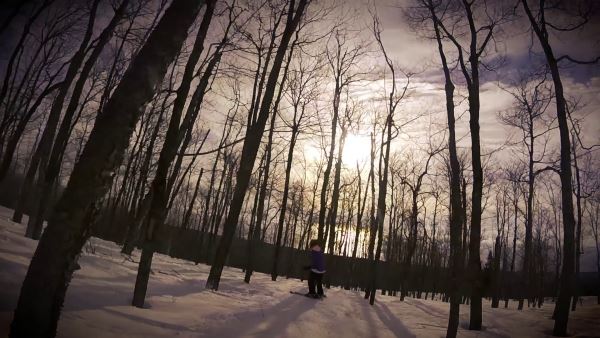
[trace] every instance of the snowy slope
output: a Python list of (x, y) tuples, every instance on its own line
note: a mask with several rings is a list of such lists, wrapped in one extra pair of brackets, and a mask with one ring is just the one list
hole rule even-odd
[[(290, 294), (289, 290), (304, 291), (306, 287), (301, 281), (282, 278), (273, 283), (267, 275), (255, 274), (250, 285), (243, 283), (243, 273), (237, 269), (225, 268), (219, 292), (208, 291), (203, 288), (210, 267), (159, 255), (155, 256), (147, 300), (147, 308), (139, 309), (129, 305), (135, 280), (139, 252), (134, 253), (133, 262), (121, 256), (117, 245), (93, 237), (86, 246), (80, 262), (82, 269), (77, 271), (68, 292), (58, 331), (58, 337), (301, 337), (444, 337), (449, 305), (442, 302), (409, 298), (403, 303), (396, 298), (377, 295), (376, 306), (369, 306), (360, 293), (338, 289), (326, 290), (329, 298), (320, 301)], [(0, 207), (0, 337), (7, 336), (13, 309), (17, 301), (19, 289), (37, 242), (23, 237), (24, 226), (9, 222), (11, 211)], [(484, 308), (484, 332), (472, 332), (464, 329), (468, 320), (468, 306), (461, 307), (461, 337), (538, 337), (550, 334), (553, 322), (549, 318), (554, 304), (549, 303), (541, 309), (527, 309), (521, 312), (514, 310), (516, 304), (510, 304), (510, 309), (491, 309), (486, 301)], [(600, 336), (600, 308), (590, 297), (571, 317), (570, 330), (578, 336)]]

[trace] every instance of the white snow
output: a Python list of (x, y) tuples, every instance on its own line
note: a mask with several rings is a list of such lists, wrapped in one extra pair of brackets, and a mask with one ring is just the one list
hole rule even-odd
[[(266, 274), (254, 274), (250, 285), (243, 282), (243, 274), (239, 269), (225, 268), (218, 292), (203, 289), (210, 267), (159, 255), (155, 256), (146, 304), (147, 308), (141, 309), (129, 306), (135, 280), (139, 252), (134, 253), (133, 262), (122, 256), (116, 244), (92, 237), (79, 261), (82, 269), (77, 271), (69, 288), (58, 329), (59, 337), (293, 337), (444, 337), (446, 331), (448, 304), (443, 302), (409, 298), (401, 303), (397, 297), (377, 295), (375, 306), (370, 306), (363, 298), (361, 293), (334, 288), (325, 291), (329, 297), (321, 301), (290, 294), (289, 290), (304, 291), (307, 286), (298, 280), (280, 278), (274, 283)], [(16, 304), (20, 287), (37, 242), (23, 237), (24, 226), (10, 221), (11, 210), (0, 207), (0, 337), (7, 336), (13, 310)], [(485, 330), (478, 332), (465, 330), (468, 320), (468, 306), (461, 306), (461, 320), (460, 337), (542, 337), (550, 334), (553, 324), (550, 316), (554, 305), (548, 302), (543, 308), (515, 311), (516, 303), (511, 303), (508, 309), (491, 309), (486, 300), (483, 315)], [(600, 306), (594, 304), (595, 298), (586, 298), (577, 311), (571, 314), (569, 325), (570, 331), (578, 336), (594, 336), (600, 334)]]

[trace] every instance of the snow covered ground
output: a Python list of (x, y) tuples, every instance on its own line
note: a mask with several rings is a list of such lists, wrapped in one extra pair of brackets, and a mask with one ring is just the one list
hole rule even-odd
[[(219, 291), (208, 291), (203, 288), (210, 267), (159, 255), (155, 256), (147, 300), (147, 308), (139, 309), (129, 305), (135, 280), (139, 252), (134, 253), (133, 262), (123, 257), (114, 243), (92, 238), (86, 246), (80, 261), (82, 269), (77, 271), (69, 289), (58, 329), (58, 337), (304, 337), (444, 337), (446, 331), (448, 304), (442, 302), (409, 298), (401, 303), (398, 298), (378, 295), (375, 306), (370, 306), (359, 293), (335, 288), (326, 290), (328, 297), (321, 301), (290, 294), (289, 290), (304, 291), (306, 285), (298, 280), (279, 278), (277, 282), (272, 282), (269, 275), (255, 274), (250, 285), (243, 283), (243, 273), (237, 269), (225, 268)], [(22, 280), (37, 242), (23, 237), (24, 226), (9, 221), (12, 211), (0, 207), (0, 338), (7, 335)], [(526, 309), (520, 312), (515, 310), (515, 304), (511, 303), (509, 309), (491, 309), (486, 301), (483, 316), (485, 328), (481, 333), (465, 330), (468, 320), (468, 306), (461, 307), (461, 320), (460, 337), (543, 337), (551, 332), (553, 321), (549, 319), (553, 307), (550, 303), (541, 309)], [(570, 318), (570, 331), (578, 337), (600, 336), (600, 306), (594, 304), (594, 299), (588, 297)]]

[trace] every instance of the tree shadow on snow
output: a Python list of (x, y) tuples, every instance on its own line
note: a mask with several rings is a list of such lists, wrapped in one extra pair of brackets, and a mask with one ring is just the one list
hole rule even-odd
[(134, 325), (139, 325), (140, 323), (155, 327), (159, 327), (165, 329), (172, 330), (180, 333), (189, 331), (188, 327), (181, 325), (175, 324), (159, 321), (128, 313), (115, 310), (108, 308), (104, 308), (103, 311), (104, 311), (117, 316), (118, 317), (125, 318), (133, 321)]
[(404, 325), (402, 321), (393, 314), (386, 305), (380, 302), (376, 302), (373, 308), (375, 312), (381, 321), (396, 337), (403, 338), (415, 338), (416, 336)]
[[(496, 327), (483, 325), (482, 326), (481, 330), (477, 331), (472, 331), (473, 332), (477, 332), (484, 333), (485, 337), (505, 338), (509, 338), (512, 336), (495, 331)], [(459, 328), (464, 330), (466, 331), (470, 331), (469, 326), (469, 320), (465, 321), (461, 320), (459, 323)]]
[(319, 301), (296, 295), (291, 295), (280, 302), (271, 307), (265, 308), (261, 308), (258, 310), (232, 314), (235, 318), (234, 322), (226, 321), (227, 326), (216, 327), (210, 328), (201, 333), (208, 337), (221, 337), (219, 338), (250, 336), (263, 337), (279, 337), (284, 336), (285, 330), (299, 318), (304, 313), (314, 308)]
[[(0, 291), (0, 312), (13, 311), (16, 306), (19, 294), (13, 290), (20, 290), (20, 283), (23, 278), (19, 277), (25, 275), (26, 271), (26, 267), (23, 265), (0, 256), (0, 269), (1, 273)], [(18, 280), (19, 284), (15, 287), (14, 282)], [(13, 276), (20, 276), (18, 277), (13, 279)]]
[(366, 322), (368, 326), (368, 331), (373, 338), (378, 337), (377, 329), (375, 325), (375, 321), (371, 310), (371, 306), (368, 301), (369, 300), (363, 298), (360, 292), (355, 292), (353, 295), (359, 300), (355, 303), (361, 307), (362, 317)]
[[(70, 285), (65, 303), (65, 310), (91, 310), (104, 308), (112, 306), (120, 306), (131, 305), (135, 282), (135, 275), (124, 278), (120, 276), (118, 281), (107, 282), (106, 278), (98, 279), (83, 279), (79, 283)], [(149, 298), (162, 296), (183, 297), (188, 295), (208, 291), (204, 288), (205, 280), (194, 280), (190, 279), (174, 281), (168, 284), (163, 284), (159, 282), (153, 282), (151, 277), (146, 297), (145, 308), (149, 307)]]

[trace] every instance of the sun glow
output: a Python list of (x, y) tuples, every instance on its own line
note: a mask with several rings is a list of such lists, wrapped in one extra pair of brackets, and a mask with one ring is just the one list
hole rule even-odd
[[(357, 134), (348, 134), (345, 140), (344, 148), (342, 156), (342, 159), (345, 166), (350, 166), (354, 167), (358, 161), (361, 166), (369, 161), (371, 148), (369, 136)], [(305, 155), (308, 160), (314, 162), (318, 162), (322, 155), (322, 151), (316, 143), (310, 141), (305, 143), (304, 150)], [(336, 144), (336, 154), (339, 146), (339, 138)]]
[(365, 135), (348, 134), (345, 141), (344, 150), (342, 156), (343, 161), (346, 165), (350, 165), (354, 166), (358, 161), (360, 164), (369, 162), (370, 156), (371, 146), (369, 137)]

